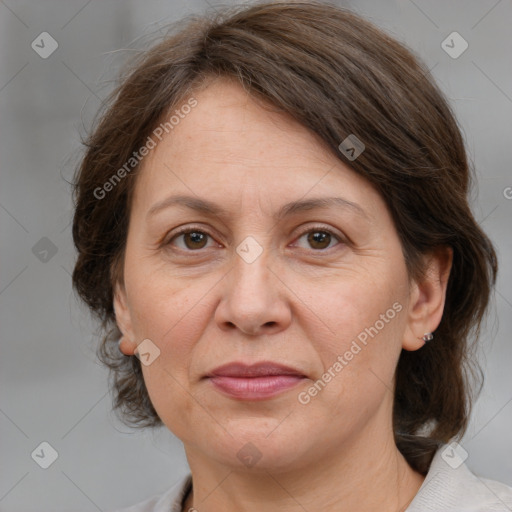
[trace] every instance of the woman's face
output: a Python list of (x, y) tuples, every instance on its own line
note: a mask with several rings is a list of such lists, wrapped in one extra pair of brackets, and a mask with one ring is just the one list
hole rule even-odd
[[(237, 84), (219, 80), (195, 96), (198, 103), (147, 156), (134, 193), (124, 267), (124, 286), (118, 287), (115, 301), (117, 320), (124, 334), (123, 351), (129, 354), (145, 339), (140, 348), (144, 378), (152, 402), (164, 424), (184, 442), (189, 457), (206, 457), (232, 467), (250, 466), (259, 458), (256, 468), (296, 467), (347, 450), (360, 435), (368, 439), (368, 450), (391, 431), (393, 375), (402, 346), (411, 350), (422, 347), (415, 317), (422, 291), (408, 279), (401, 245), (385, 203), (368, 182), (327, 151), (310, 132), (292, 120), (261, 108)], [(249, 366), (262, 361), (288, 366), (295, 371), (274, 370), (274, 377), (251, 377), (227, 374), (211, 378), (215, 369), (231, 362)], [(189, 234), (176, 234), (182, 227), (190, 230)]]

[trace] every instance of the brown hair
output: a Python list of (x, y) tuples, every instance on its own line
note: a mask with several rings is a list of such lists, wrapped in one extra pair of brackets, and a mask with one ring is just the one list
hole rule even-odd
[[(330, 4), (306, 1), (265, 3), (234, 7), (212, 16), (191, 17), (186, 25), (137, 57), (110, 98), (87, 144), (87, 149), (76, 177), (73, 234), (78, 256), (72, 279), (76, 291), (101, 320), (106, 333), (97, 354), (111, 370), (115, 407), (131, 425), (154, 426), (162, 423), (150, 401), (137, 357), (125, 357), (118, 349), (117, 340), (120, 336), (113, 309), (113, 286), (116, 281), (122, 282), (122, 266), (130, 209), (138, 164), (111, 188), (107, 199), (98, 199), (96, 193), (136, 152), (168, 112), (213, 77), (225, 77), (237, 80), (252, 94), (293, 117), (320, 137), (335, 155), (374, 185), (387, 203), (400, 238), (410, 277), (416, 277), (422, 273), (421, 256), (442, 245), (453, 248), (453, 265), (448, 284), (445, 310), (434, 341), (415, 352), (402, 351), (397, 367), (393, 419), (396, 443), (412, 467), (425, 474), (438, 443), (461, 437), (467, 426), (471, 402), (471, 384), (479, 370), (472, 351), (496, 276), (497, 264), (493, 246), (474, 220), (467, 202), (471, 176), (463, 141), (452, 111), (422, 64), (401, 44), (355, 14)], [(354, 133), (367, 147), (355, 161), (348, 161), (338, 149), (339, 143)]]

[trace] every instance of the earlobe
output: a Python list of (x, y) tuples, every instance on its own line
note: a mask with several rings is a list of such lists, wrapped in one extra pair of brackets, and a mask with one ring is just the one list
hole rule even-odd
[(113, 303), (117, 325), (123, 335), (119, 341), (119, 347), (121, 352), (126, 355), (134, 355), (137, 345), (134, 336), (132, 326), (130, 310), (127, 304), (126, 293), (122, 285), (118, 284), (115, 288), (114, 293), (114, 299)]
[(422, 338), (422, 336), (418, 336), (418, 329), (413, 326), (408, 325), (404, 334), (402, 345), (402, 349), (409, 351), (415, 351), (419, 349), (425, 345), (425, 343)]
[(414, 282), (411, 292), (408, 316), (408, 323), (404, 335), (402, 346), (404, 350), (412, 351), (417, 350), (430, 341), (428, 335), (433, 333), (441, 321), (444, 309), (447, 288), (453, 257), (453, 250), (448, 247), (441, 247), (426, 257), (425, 268), (421, 278)]
[(123, 354), (127, 356), (131, 356), (135, 355), (136, 350), (138, 346), (134, 343), (128, 340), (123, 336), (122, 336), (119, 341), (119, 349)]

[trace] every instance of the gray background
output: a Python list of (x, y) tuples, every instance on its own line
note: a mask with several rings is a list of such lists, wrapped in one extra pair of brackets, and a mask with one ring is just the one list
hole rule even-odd
[[(0, 380), (0, 511), (94, 511), (129, 505), (167, 488), (188, 471), (181, 443), (165, 430), (135, 432), (122, 425), (111, 412), (105, 370), (95, 361), (95, 327), (88, 314), (72, 294), (70, 274), (74, 260), (70, 226), (72, 206), (68, 184), (80, 155), (80, 138), (109, 89), (116, 70), (128, 53), (117, 50), (140, 45), (133, 40), (189, 13), (211, 9), (205, 1), (117, 0), (30, 1), (0, 0), (0, 52), (1, 170), (0, 209), (1, 242), (0, 292), (2, 348)], [(472, 201), (476, 217), (496, 244), (502, 264), (491, 316), (481, 338), (486, 382), (462, 445), (469, 454), (467, 463), (475, 472), (512, 485), (512, 343), (512, 276), (510, 264), (512, 257), (512, 199), (511, 151), (512, 98), (511, 37), (512, 2), (503, 0), (459, 1), (362, 0), (345, 3), (405, 42), (424, 59), (455, 108), (477, 170), (478, 192)], [(44, 440), (58, 450), (58, 459), (45, 471), (32, 460), (31, 453)], [(440, 46), (451, 31), (458, 31), (470, 46), (457, 60), (450, 57)], [(44, 60), (30, 47), (33, 40), (46, 30), (60, 45), (52, 55)], [(58, 251), (45, 263), (31, 249), (46, 236)], [(210, 6), (222, 5), (210, 0)]]

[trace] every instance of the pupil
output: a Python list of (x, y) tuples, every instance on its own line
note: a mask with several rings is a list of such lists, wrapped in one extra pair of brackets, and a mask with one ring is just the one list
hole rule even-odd
[[(329, 233), (321, 232), (314, 232), (309, 235), (309, 240), (312, 245), (319, 244), (324, 248), (325, 247), (329, 245), (330, 234)], [(327, 241), (327, 244), (324, 243)]]
[(188, 235), (191, 241), (192, 245), (197, 244), (201, 244), (201, 243), (205, 237), (204, 238), (204, 234), (197, 232), (189, 232)]

